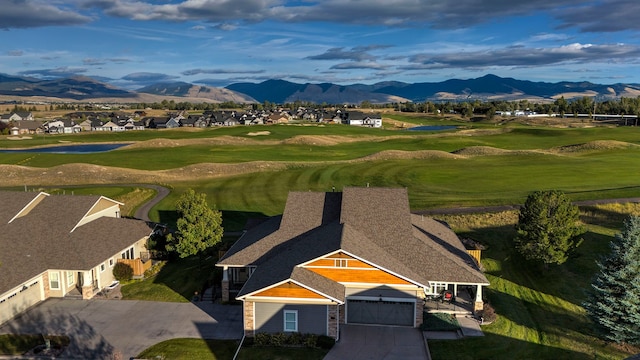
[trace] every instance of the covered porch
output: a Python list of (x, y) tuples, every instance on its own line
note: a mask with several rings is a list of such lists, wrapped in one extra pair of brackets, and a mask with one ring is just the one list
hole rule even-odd
[[(440, 287), (435, 290), (433, 295), (427, 295), (424, 301), (424, 311), (432, 313), (437, 312), (455, 314), (472, 314), (482, 309), (483, 305), (482, 294), (482, 290), (483, 284), (440, 284)], [(448, 293), (452, 296), (449, 299), (446, 293)]]

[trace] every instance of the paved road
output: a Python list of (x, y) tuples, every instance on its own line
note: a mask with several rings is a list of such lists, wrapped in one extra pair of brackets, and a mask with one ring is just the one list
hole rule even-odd
[(74, 359), (112, 359), (111, 355), (120, 352), (125, 360), (134, 357), (147, 348), (161, 341), (176, 338), (241, 339), (243, 332), (241, 305), (221, 305), (208, 302), (188, 303), (174, 303), (128, 300), (75, 300), (49, 299), (30, 310), (21, 316), (0, 327), (0, 334), (8, 333), (37, 334), (44, 333), (69, 335), (73, 341), (60, 357)]
[(159, 203), (163, 199), (170, 193), (170, 190), (164, 187), (157, 185), (138, 184), (134, 186), (139, 186), (153, 189), (157, 191), (157, 193), (155, 197), (142, 205), (141, 207), (136, 210), (135, 216), (136, 218), (147, 221), (151, 221), (149, 217), (149, 213), (152, 207)]

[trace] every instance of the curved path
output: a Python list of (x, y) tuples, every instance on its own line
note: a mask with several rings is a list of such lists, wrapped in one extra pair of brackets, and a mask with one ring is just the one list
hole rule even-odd
[(154, 206), (167, 196), (169, 195), (170, 191), (168, 188), (161, 186), (157, 185), (141, 184), (136, 184), (132, 186), (138, 186), (152, 189), (158, 191), (154, 198), (142, 204), (136, 211), (134, 217), (143, 220), (147, 221), (151, 221), (149, 217), (149, 213), (153, 206)]

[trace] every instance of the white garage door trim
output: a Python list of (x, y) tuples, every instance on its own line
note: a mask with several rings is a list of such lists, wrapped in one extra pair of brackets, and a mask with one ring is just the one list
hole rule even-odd
[(346, 323), (353, 324), (393, 325), (398, 326), (415, 326), (415, 300), (411, 300), (404, 298), (366, 297), (355, 296), (347, 298), (346, 317)]

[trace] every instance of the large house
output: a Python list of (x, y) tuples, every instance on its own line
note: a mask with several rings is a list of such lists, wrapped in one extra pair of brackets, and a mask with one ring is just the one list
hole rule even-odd
[(41, 301), (51, 297), (64, 297), (72, 294), (83, 299), (90, 299), (114, 282), (112, 268), (120, 260), (134, 265), (144, 253), (146, 241), (152, 230), (144, 221), (120, 218), (120, 202), (101, 196), (50, 195), (43, 192), (10, 192), (0, 191), (0, 324)]
[(216, 265), (223, 268), (222, 291), (223, 302), (234, 298), (243, 302), (245, 335), (250, 337), (259, 332), (295, 332), (320, 334), (338, 338), (340, 324), (373, 324), (417, 327), (422, 324), (424, 299), (450, 291), (455, 295), (464, 288), (473, 292), (476, 310), (482, 309), (482, 287), (490, 284), (459, 239), (447, 225), (433, 219), (410, 213), (407, 190), (398, 188), (365, 188), (349, 187), (340, 192), (290, 192), (283, 213), (249, 229), (224, 255)]

